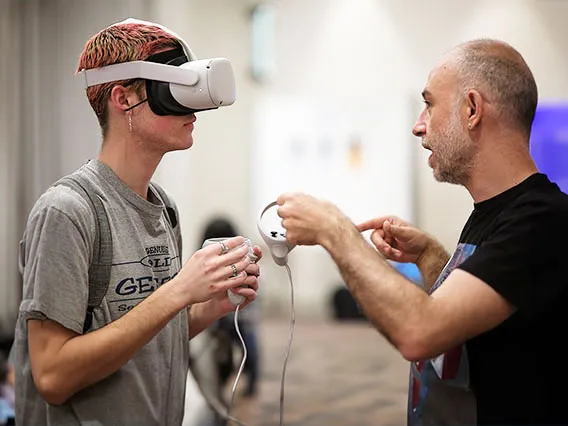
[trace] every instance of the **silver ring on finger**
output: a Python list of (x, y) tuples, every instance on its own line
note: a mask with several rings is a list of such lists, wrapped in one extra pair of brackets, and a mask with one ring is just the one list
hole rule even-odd
[(238, 271), (237, 267), (233, 264), (231, 264), (230, 267), (232, 268), (232, 272), (231, 277), (233, 278), (238, 276)]
[(222, 255), (228, 253), (229, 250), (226, 244), (222, 241), (219, 242), (219, 243), (221, 246), (221, 250), (220, 255)]

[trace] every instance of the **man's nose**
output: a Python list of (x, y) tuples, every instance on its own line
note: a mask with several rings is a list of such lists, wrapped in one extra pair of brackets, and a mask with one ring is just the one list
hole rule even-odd
[(419, 118), (414, 125), (412, 129), (413, 136), (422, 137), (425, 135), (426, 131), (426, 124)]

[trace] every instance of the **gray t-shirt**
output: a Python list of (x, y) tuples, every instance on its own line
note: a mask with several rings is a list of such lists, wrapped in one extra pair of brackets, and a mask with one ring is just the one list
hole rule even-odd
[[(88, 271), (92, 256), (96, 227), (95, 217), (91, 207), (81, 196), (66, 186), (60, 185), (48, 189), (35, 204), (29, 216), (20, 254), (20, 261), (23, 274), (23, 298), (20, 308), (14, 348), (14, 361), (16, 369), (16, 417), (18, 425), (27, 426), (53, 425), (156, 426), (182, 425), (189, 354), (187, 311), (183, 310), (127, 363), (111, 376), (76, 393), (64, 405), (56, 406), (47, 404), (38, 393), (32, 378), (27, 338), (27, 319), (50, 319), (81, 335), (86, 312), (88, 295)], [(178, 226), (173, 230), (168, 222), (165, 210), (157, 195), (150, 189), (149, 200), (143, 199), (124, 184), (109, 167), (93, 159), (74, 173), (85, 174), (104, 195), (103, 203), (109, 216), (113, 243), (113, 257), (110, 285), (101, 306), (94, 311), (92, 330), (100, 328), (121, 317), (152, 293), (155, 289), (175, 276), (181, 268), (181, 238)]]

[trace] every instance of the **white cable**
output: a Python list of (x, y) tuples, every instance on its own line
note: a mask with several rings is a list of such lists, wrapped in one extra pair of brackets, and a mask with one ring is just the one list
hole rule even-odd
[(238, 323), (238, 316), (240, 305), (238, 305), (234, 313), (234, 326), (238, 336), (241, 342), (243, 350), (243, 355), (241, 363), (232, 388), (231, 402), (228, 408), (227, 415), (227, 419), (234, 421), (236, 420), (230, 416), (234, 401), (237, 386), (241, 375), (244, 368), (247, 357), (247, 348), (244, 340), (241, 334), (240, 329)]
[(218, 404), (216, 400), (205, 393), (202, 394), (211, 407), (217, 414), (228, 422), (232, 422), (240, 426), (248, 426), (247, 424), (230, 415), (233, 405), (237, 386), (244, 367), (247, 356), (247, 349), (243, 338), (242, 337), (238, 324), (238, 314), (240, 306), (238, 304), (234, 314), (234, 323), (235, 329), (241, 341), (243, 349), (243, 358), (232, 388), (232, 395), (230, 404), (226, 410)]
[[(248, 426), (247, 424), (230, 415), (231, 407), (224, 407), (220, 401), (216, 398), (211, 396), (209, 393), (202, 390), (202, 394), (206, 401), (209, 405), (215, 412), (219, 416), (228, 422), (231, 421), (240, 426)], [(233, 394), (236, 387), (236, 381), (233, 390)], [(238, 375), (236, 380), (238, 382)], [(231, 402), (232, 405), (232, 399)]]
[(279, 425), (283, 426), (284, 406), (284, 386), (286, 369), (292, 343), (294, 330), (295, 318), (294, 295), (294, 290), (292, 276), (290, 267), (286, 263), (285, 265), (289, 278), (291, 290), (291, 298), (290, 321), (290, 331), (289, 340), (284, 361), (282, 374), (280, 396), (280, 421)]
[[(290, 283), (291, 293), (290, 326), (290, 333), (283, 366), (281, 382), (280, 397), (280, 416), (279, 425), (283, 426), (284, 416), (284, 390), (286, 370), (294, 334), (295, 316), (294, 291), (293, 281), (292, 277), (291, 270), (288, 264), (285, 265)], [(246, 424), (233, 417), (230, 415), (233, 405), (237, 386), (244, 368), (247, 356), (247, 350), (245, 342), (241, 334), (238, 324), (238, 314), (240, 305), (238, 305), (234, 314), (234, 326), (243, 348), (243, 358), (233, 385), (232, 390), (231, 401), (227, 411), (227, 414), (223, 416), (226, 420), (231, 421), (241, 426), (247, 426)]]

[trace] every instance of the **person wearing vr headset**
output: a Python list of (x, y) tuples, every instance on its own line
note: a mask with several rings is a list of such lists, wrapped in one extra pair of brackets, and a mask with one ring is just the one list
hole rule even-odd
[[(523, 58), (512, 46), (498, 40), (482, 39), (464, 43), (447, 52), (429, 75), (423, 97), (425, 106), (413, 128), (413, 134), (422, 139), (422, 146), (432, 152), (428, 162), (437, 180), (465, 186), (473, 200), (473, 211), (462, 231), (456, 250), (451, 256), (437, 240), (397, 217), (384, 216), (356, 225), (331, 203), (303, 194), (282, 194), (277, 201), (288, 240), (296, 244), (324, 246), (337, 264), (351, 292), (373, 324), (411, 364), (407, 420), (409, 425), (521, 425), (568, 424), (568, 418), (562, 386), (568, 379), (568, 372), (560, 363), (568, 321), (564, 312), (568, 291), (565, 269), (568, 235), (568, 196), (537, 169), (529, 151), (529, 139), (537, 105), (537, 87), (531, 71)], [(388, 264), (387, 260), (417, 263), (425, 283), (422, 288), (404, 277)], [(360, 233), (370, 230), (373, 247)]]
[[(20, 249), (20, 265), (23, 275), (23, 292), (13, 353), (16, 373), (16, 422), (21, 425), (182, 425), (189, 356), (189, 339), (236, 308), (227, 298), (228, 289), (247, 298), (241, 308), (255, 300), (260, 266), (250, 263), (243, 237), (238, 236), (197, 251), (182, 266), (181, 235), (175, 203), (151, 178), (165, 153), (192, 147), (195, 112), (231, 104), (234, 100), (234, 79), (229, 61), (221, 58), (197, 60), (183, 39), (158, 24), (130, 19), (101, 30), (88, 41), (79, 59), (78, 73), (85, 80), (87, 97), (99, 121), (104, 141), (98, 158), (87, 163), (70, 176), (75, 185), (56, 183), (38, 199), (30, 214)], [(99, 298), (99, 303), (92, 307), (92, 298)], [(257, 246), (254, 253), (260, 258), (262, 254)], [(102, 252), (111, 257), (106, 264)]]

